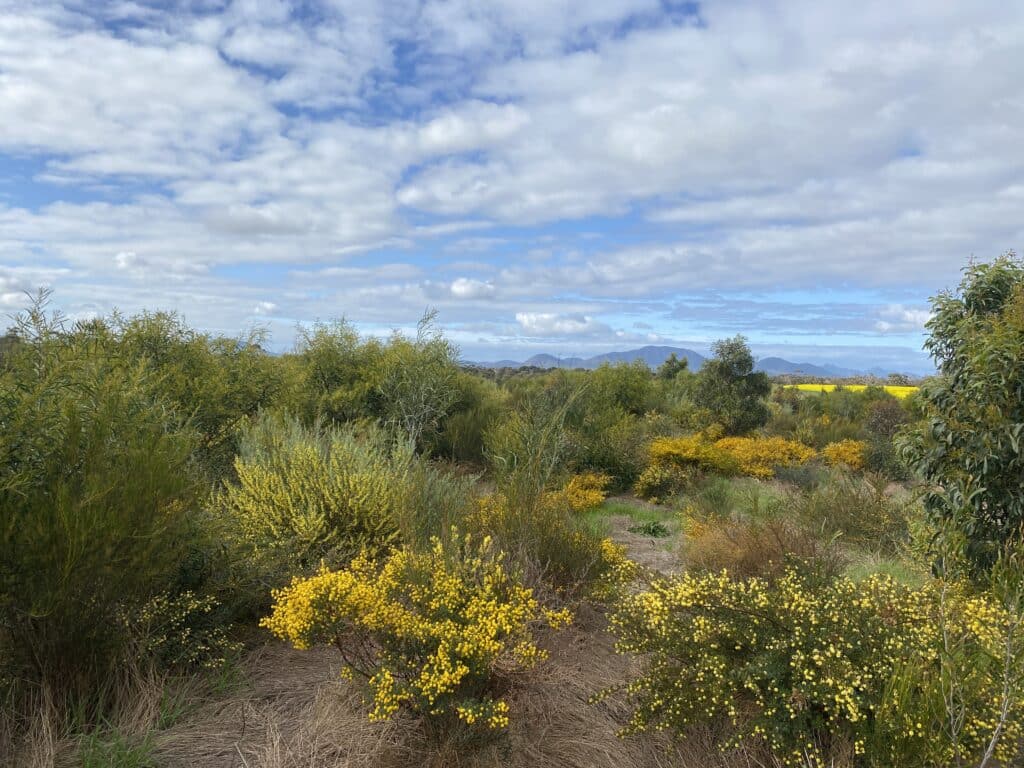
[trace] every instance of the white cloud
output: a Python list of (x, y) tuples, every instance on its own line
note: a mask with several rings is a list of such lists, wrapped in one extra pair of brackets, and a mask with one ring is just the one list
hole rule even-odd
[(517, 312), (515, 318), (525, 334), (533, 336), (576, 336), (610, 332), (609, 327), (585, 315), (562, 315), (554, 313), (532, 312)]
[(491, 297), (495, 294), (495, 286), (491, 282), (462, 277), (459, 277), (452, 282), (450, 288), (451, 293), (455, 298), (464, 299), (475, 299)]
[(903, 333), (919, 331), (923, 330), (925, 325), (931, 317), (930, 309), (908, 307), (898, 304), (893, 304), (886, 307), (879, 312), (879, 318), (874, 325), (875, 329), (880, 333)]

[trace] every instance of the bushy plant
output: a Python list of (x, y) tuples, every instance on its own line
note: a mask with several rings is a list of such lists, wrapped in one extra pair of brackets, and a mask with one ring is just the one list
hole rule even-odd
[(659, 503), (676, 495), (690, 485), (694, 479), (694, 473), (686, 468), (660, 462), (650, 464), (646, 467), (638, 478), (633, 488), (635, 495), (653, 503)]
[(273, 581), (280, 573), (313, 567), (323, 559), (336, 564), (343, 563), (364, 549), (377, 553), (396, 544), (413, 456), (408, 442), (393, 442), (380, 430), (322, 426), (307, 427), (294, 418), (267, 412), (244, 432), (235, 466), (236, 480), (227, 482), (212, 502), (214, 515), (224, 521), (230, 534), (262, 573)]
[(1019, 363), (1024, 357), (1024, 262), (1012, 252), (989, 263), (971, 263), (956, 293), (944, 292), (932, 300), (933, 315), (926, 326), (931, 334), (925, 344), (941, 373), (923, 386), (920, 394), (928, 415), (924, 427), (908, 438), (905, 453), (932, 488), (925, 501), (928, 513), (937, 521), (954, 521), (963, 533), (968, 555), (980, 573), (993, 562), (1004, 542), (1020, 534), (1024, 518), (1024, 367)]
[(646, 661), (642, 674), (624, 687), (634, 709), (624, 733), (666, 728), (683, 735), (693, 726), (729, 727), (721, 748), (737, 747), (748, 740), (765, 744), (783, 765), (827, 765), (836, 753), (863, 754), (872, 740), (876, 711), (885, 697), (887, 682), (907, 660), (932, 656), (935, 640), (931, 596), (904, 587), (885, 577), (872, 577), (858, 584), (842, 578), (831, 582), (796, 568), (773, 580), (733, 580), (727, 573), (683, 576), (654, 582), (648, 591), (624, 597), (611, 621), (619, 652), (635, 654)]
[(842, 440), (842, 441), (830, 443), (822, 449), (822, 456), (830, 466), (844, 466), (850, 469), (857, 470), (864, 468), (866, 462), (868, 447), (863, 441), (851, 440)]
[(402, 708), (448, 725), (455, 721), (488, 729), (504, 728), (509, 722), (509, 705), (506, 694), (510, 678), (543, 660), (547, 653), (538, 647), (534, 632), (541, 624), (558, 628), (572, 619), (567, 611), (545, 611), (529, 590), (510, 574), (507, 563), (488, 538), (479, 541), (452, 536), (447, 547), (438, 539), (428, 551), (418, 553), (406, 548), (393, 553), (381, 565), (361, 554), (343, 571), (324, 570), (274, 593), (274, 610), (262, 623), (276, 635), (301, 649), (324, 643), (336, 645), (344, 658), (346, 675), (358, 675), (367, 685), (371, 705), (370, 720), (388, 719)]
[(772, 389), (767, 374), (754, 370), (754, 360), (746, 341), (741, 335), (730, 339), (717, 341), (713, 346), (713, 356), (704, 362), (700, 370), (695, 376), (692, 388), (692, 397), (697, 409), (706, 413), (712, 422), (722, 425), (728, 435), (739, 435), (764, 426), (770, 415), (766, 400)]
[(127, 365), (100, 345), (89, 342), (36, 307), (21, 325), (21, 343), (5, 357), (0, 377), (0, 665), (13, 665), (17, 677), (34, 683), (48, 681), (70, 696), (90, 694), (117, 664), (126, 647), (117, 617), (124, 607), (140, 604), (171, 585), (182, 550), (195, 486), (190, 466), (196, 438), (159, 396), (151, 374), (142, 366)]
[(740, 463), (733, 455), (718, 447), (716, 443), (708, 441), (702, 433), (688, 436), (671, 438), (660, 438), (653, 441), (650, 447), (651, 463), (693, 469), (702, 472), (728, 476), (741, 473)]
[(136, 657), (155, 659), (161, 667), (180, 671), (199, 667), (210, 669), (220, 667), (233, 655), (241, 651), (241, 645), (229, 638), (217, 612), (218, 602), (212, 595), (197, 595), (189, 590), (176, 594), (165, 592), (155, 595), (143, 604), (126, 609), (121, 618), (123, 631), (134, 640)]
[(798, 466), (806, 463), (814, 457), (815, 453), (812, 449), (798, 442), (776, 437), (730, 437), (720, 439), (714, 444), (716, 449), (732, 457), (737, 462), (741, 472), (752, 477), (769, 478), (773, 476), (775, 468)]
[(915, 501), (905, 493), (888, 494), (887, 489), (888, 479), (880, 476), (853, 476), (842, 473), (833, 473), (829, 479), (810, 490), (792, 496), (790, 506), (795, 518), (828, 539), (839, 534), (843, 541), (867, 548), (898, 551), (908, 537), (908, 524), (915, 511)]
[(575, 512), (580, 513), (589, 511), (598, 507), (602, 504), (607, 496), (607, 487), (611, 480), (608, 476), (594, 473), (584, 473), (571, 476), (561, 489), (550, 493), (548, 503), (563, 504)]
[(796, 523), (778, 516), (761, 518), (741, 515), (725, 518), (718, 517), (710, 518), (700, 516), (691, 506), (683, 511), (683, 525), (684, 537), (680, 552), (683, 563), (692, 572), (719, 573), (725, 570), (735, 578), (765, 577), (774, 578), (782, 574), (794, 558), (811, 563), (823, 573), (831, 576), (838, 575), (842, 566), (842, 559), (834, 546)]

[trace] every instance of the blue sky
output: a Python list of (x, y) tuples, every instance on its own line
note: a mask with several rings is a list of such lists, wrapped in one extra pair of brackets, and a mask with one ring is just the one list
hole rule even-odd
[(955, 284), (964, 262), (1021, 248), (1024, 219), (1024, 5), (1002, 2), (823, 3), (818, 0), (674, 2), (654, 0), (390, 0), (232, 0), (31, 2), (0, 0), (0, 311), (15, 312), (34, 288), (51, 288), (55, 304), (72, 317), (156, 308), (178, 310), (194, 325), (225, 334), (263, 325), (279, 350), (291, 347), (297, 324), (345, 315), (368, 334), (410, 328), (429, 306), (469, 359), (588, 354), (655, 343), (705, 348), (714, 339), (743, 332), (758, 352), (803, 360), (920, 371), (929, 367), (920, 350), (930, 295)]

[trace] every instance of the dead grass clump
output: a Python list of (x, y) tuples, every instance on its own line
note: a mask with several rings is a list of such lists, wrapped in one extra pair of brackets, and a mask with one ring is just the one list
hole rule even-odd
[(781, 518), (754, 519), (742, 517), (734, 517), (726, 519), (693, 519), (686, 521), (684, 538), (681, 551), (688, 569), (706, 572), (718, 572), (724, 569), (735, 578), (744, 579), (752, 577), (778, 577), (794, 558), (814, 563), (829, 575), (839, 575), (844, 563), (834, 544), (823, 541), (802, 527)]

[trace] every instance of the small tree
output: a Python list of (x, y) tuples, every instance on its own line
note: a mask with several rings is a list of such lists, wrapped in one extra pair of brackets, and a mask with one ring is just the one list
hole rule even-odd
[(658, 368), (656, 374), (657, 378), (664, 381), (674, 381), (679, 374), (688, 370), (688, 359), (684, 357), (680, 359), (675, 353), (671, 353), (669, 357)]
[(1024, 521), (1024, 269), (1024, 264), (1012, 251), (990, 263), (970, 264), (957, 292), (943, 292), (932, 300), (933, 316), (926, 326), (931, 334), (925, 345), (937, 364), (939, 375), (924, 385), (921, 395), (928, 415), (926, 426), (904, 443), (906, 454), (933, 489), (926, 499), (926, 508), (937, 522), (950, 521), (963, 533), (965, 554), (978, 571), (987, 569), (1010, 538), (1017, 536)]
[(739, 335), (733, 338), (717, 341), (713, 347), (713, 357), (705, 362), (696, 376), (693, 399), (698, 407), (707, 410), (715, 421), (721, 425), (727, 434), (741, 434), (765, 425), (770, 415), (766, 400), (771, 388), (767, 373), (754, 371), (754, 359), (744, 337)]

